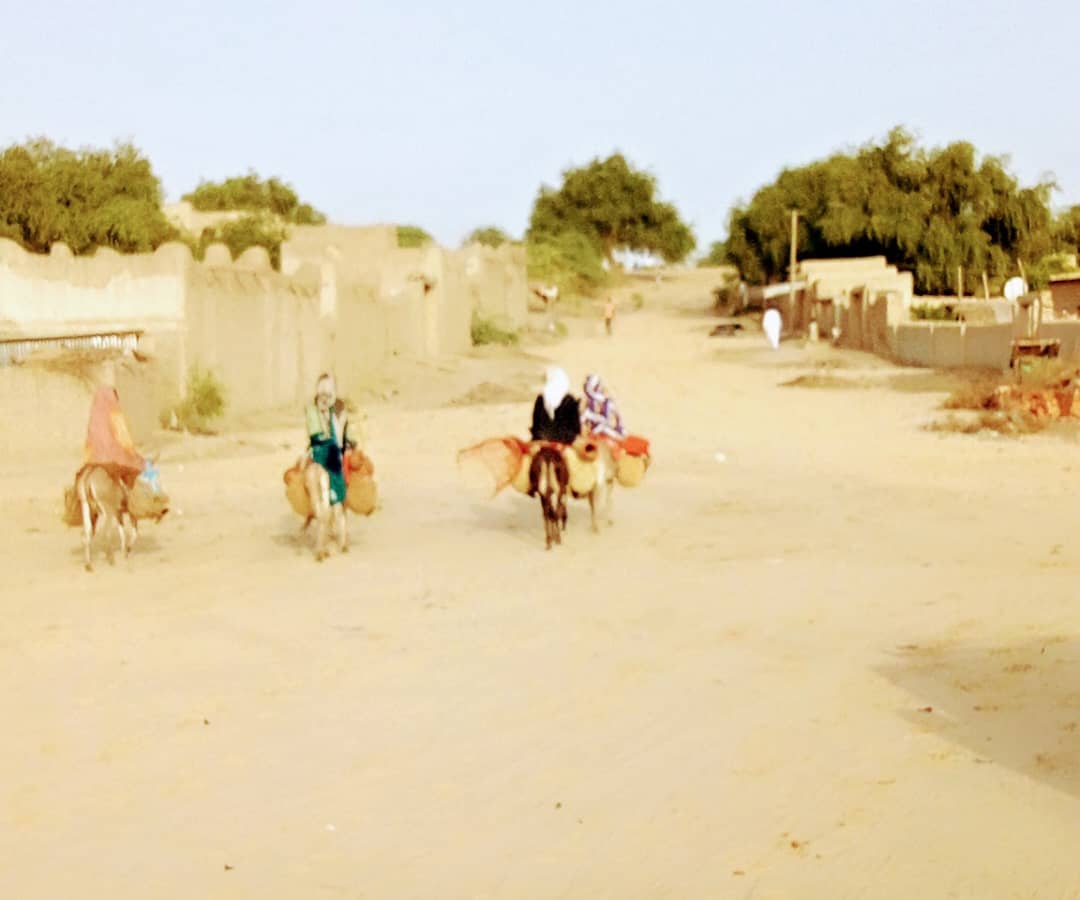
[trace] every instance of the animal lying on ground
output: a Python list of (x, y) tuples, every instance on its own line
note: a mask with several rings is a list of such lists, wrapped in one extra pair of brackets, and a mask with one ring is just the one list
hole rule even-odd
[[(127, 558), (138, 539), (138, 520), (143, 517), (159, 521), (168, 511), (168, 499), (163, 493), (154, 493), (150, 487), (124, 470), (114, 466), (99, 464), (87, 464), (79, 470), (65, 502), (70, 512), (72, 505), (77, 505), (83, 531), (84, 563), (86, 571), (92, 571), (92, 544), (95, 537), (104, 534), (109, 538), (114, 530), (119, 538), (121, 552)], [(114, 559), (111, 542), (105, 551), (110, 564)]]
[(553, 544), (561, 544), (561, 532), (565, 530), (567, 521), (566, 499), (569, 492), (570, 475), (566, 461), (562, 453), (553, 447), (543, 446), (532, 456), (529, 472), (529, 496), (539, 496), (545, 528), (546, 549), (550, 550)]

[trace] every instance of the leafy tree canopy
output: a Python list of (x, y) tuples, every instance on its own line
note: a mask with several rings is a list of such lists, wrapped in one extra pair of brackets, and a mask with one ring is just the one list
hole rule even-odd
[(1033, 284), (1045, 279), (1041, 263), (1060, 246), (1060, 235), (1055, 235), (1048, 201), (1055, 185), (1048, 181), (1022, 188), (1002, 157), (979, 157), (971, 143), (957, 142), (933, 151), (918, 147), (909, 132), (897, 127), (883, 143), (869, 143), (852, 154), (839, 154), (806, 166), (783, 170), (775, 182), (758, 191), (749, 204), (731, 210), (727, 241), (710, 249), (709, 260), (735, 264), (749, 283), (764, 283), (785, 277), (788, 264), (791, 209), (800, 213), (797, 247), (800, 258), (882, 255), (899, 267), (913, 272), (919, 292), (940, 293), (955, 289), (957, 268), (963, 266), (967, 291), (976, 288), (984, 270), (994, 278), (1017, 273), (1018, 261), (1024, 263)]
[(286, 230), (277, 219), (265, 213), (261, 213), (223, 222), (215, 228), (205, 229), (192, 249), (196, 259), (202, 259), (208, 247), (214, 243), (221, 243), (227, 246), (233, 259), (237, 258), (246, 250), (253, 246), (260, 246), (265, 248), (269, 254), (272, 266), (276, 270), (280, 270), (282, 242), (287, 238)]
[(474, 229), (466, 239), (465, 244), (476, 243), (495, 248), (511, 241), (511, 237), (503, 230), (495, 226), (488, 226)]
[(77, 254), (91, 253), (98, 245), (127, 253), (151, 251), (177, 234), (161, 211), (161, 186), (147, 159), (131, 144), (120, 144), (112, 149), (68, 150), (42, 138), (6, 148), (0, 155), (0, 236), (15, 240), (32, 252), (46, 253), (53, 242), (63, 241)]
[(596, 159), (582, 167), (564, 171), (562, 186), (557, 190), (543, 186), (535, 202), (528, 232), (529, 242), (543, 241), (568, 232), (583, 234), (609, 262), (613, 261), (615, 251), (622, 249), (656, 253), (669, 262), (676, 262), (686, 257), (695, 247), (695, 238), (690, 228), (683, 222), (674, 206), (658, 199), (656, 181), (651, 175), (634, 169), (620, 153), (603, 160)]
[(418, 226), (412, 225), (402, 225), (397, 227), (397, 234), (398, 246), (404, 248), (416, 248), (426, 246), (434, 242), (433, 237), (424, 229)]
[(238, 210), (273, 214), (292, 224), (311, 225), (323, 224), (326, 220), (324, 215), (308, 204), (301, 203), (298, 196), (291, 186), (274, 177), (264, 180), (252, 172), (243, 176), (227, 178), (220, 182), (202, 181), (195, 190), (183, 196), (198, 211), (234, 211)]

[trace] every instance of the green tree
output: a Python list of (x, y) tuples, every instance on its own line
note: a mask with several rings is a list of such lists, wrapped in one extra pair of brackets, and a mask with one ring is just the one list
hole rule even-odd
[(585, 236), (609, 263), (614, 262), (614, 253), (620, 249), (658, 253), (669, 262), (676, 262), (686, 257), (695, 247), (695, 238), (690, 228), (681, 220), (675, 207), (658, 199), (656, 181), (651, 175), (634, 169), (620, 153), (603, 160), (595, 159), (583, 167), (564, 171), (562, 186), (557, 190), (543, 185), (534, 204), (528, 232), (529, 242), (540, 242), (568, 232), (576, 232)]
[(601, 256), (591, 241), (580, 232), (569, 231), (544, 239), (527, 242), (527, 274), (529, 279), (557, 285), (564, 294), (587, 294), (605, 282), (607, 277)]
[(1074, 205), (1057, 216), (1054, 222), (1055, 238), (1063, 250), (1074, 253), (1080, 251), (1080, 205)]
[(183, 196), (198, 211), (250, 211), (256, 213), (270, 213), (289, 223), (303, 225), (316, 225), (325, 223), (325, 216), (306, 203), (301, 203), (298, 196), (291, 186), (275, 177), (263, 180), (253, 172), (243, 176), (227, 178), (220, 182), (202, 181), (195, 190)]
[(791, 209), (800, 211), (797, 247), (800, 256), (825, 258), (883, 254), (891, 263), (914, 273), (918, 290), (929, 293), (953, 291), (958, 267), (964, 268), (967, 292), (977, 288), (983, 271), (1000, 279), (1016, 272), (1020, 260), (1037, 276), (1041, 261), (1059, 247), (1052, 228), (1048, 201), (1054, 186), (1050, 181), (1022, 188), (1000, 157), (979, 157), (971, 143), (959, 142), (928, 151), (918, 147), (910, 134), (898, 127), (881, 143), (869, 143), (852, 154), (838, 154), (810, 165), (782, 171), (775, 182), (759, 190), (750, 203), (731, 210), (727, 238), (721, 249), (714, 246), (709, 258), (736, 265), (746, 281), (761, 284), (787, 275)]
[(398, 246), (402, 248), (417, 248), (426, 246), (433, 243), (434, 239), (428, 232), (419, 226), (411, 225), (403, 225), (397, 227), (397, 234)]
[(264, 213), (259, 215), (250, 215), (224, 222), (214, 228), (205, 229), (193, 249), (195, 257), (201, 260), (205, 255), (206, 250), (212, 243), (221, 243), (227, 246), (233, 259), (237, 258), (246, 250), (253, 246), (260, 246), (265, 248), (269, 254), (272, 266), (276, 270), (280, 270), (281, 260), (281, 246), (287, 235), (285, 228), (272, 216)]
[(489, 226), (474, 229), (466, 239), (465, 244), (476, 243), (494, 248), (496, 248), (511, 241), (510, 236), (503, 230), (495, 226)]
[(54, 242), (63, 241), (77, 254), (87, 254), (101, 245), (122, 252), (146, 252), (177, 236), (161, 211), (161, 186), (148, 160), (131, 144), (119, 144), (112, 149), (68, 150), (42, 138), (5, 149), (0, 155), (0, 236), (16, 240), (31, 252), (46, 252)]

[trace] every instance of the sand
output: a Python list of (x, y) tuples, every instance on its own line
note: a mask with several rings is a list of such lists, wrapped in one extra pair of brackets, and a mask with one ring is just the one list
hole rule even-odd
[[(352, 519), (352, 552), (316, 565), (284, 498), (281, 474), (300, 450), (299, 426), (166, 442), (159, 466), (176, 508), (160, 526), (148, 525), (132, 558), (82, 573), (77, 532), (59, 525), (60, 487), (75, 467), (77, 448), (46, 449), (38, 460), (9, 460), (0, 476), (0, 597), (0, 896), (14, 898), (751, 898), (1080, 897), (1080, 666), (1075, 442), (1057, 436), (1014, 439), (927, 433), (941, 394), (895, 388), (904, 373), (872, 358), (786, 343), (771, 354), (760, 335), (709, 339), (707, 318), (653, 306), (650, 293), (643, 311), (619, 316), (615, 338), (602, 338), (598, 322), (577, 323), (565, 343), (447, 363), (365, 407), (365, 445), (376, 464), (384, 507), (371, 519)], [(576, 383), (593, 367), (612, 382), (631, 427), (653, 439), (655, 460), (643, 487), (617, 492), (614, 527), (591, 535), (584, 506), (574, 506), (564, 546), (545, 553), (539, 506), (514, 493), (485, 498), (455, 468), (454, 451), (484, 437), (525, 430), (529, 379), (548, 357), (565, 363)], [(780, 385), (828, 371), (828, 390)]]

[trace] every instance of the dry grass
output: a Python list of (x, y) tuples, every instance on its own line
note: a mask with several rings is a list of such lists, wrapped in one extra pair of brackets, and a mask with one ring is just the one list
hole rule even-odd
[(787, 387), (796, 387), (818, 389), (835, 389), (845, 390), (873, 388), (874, 384), (866, 380), (846, 378), (829, 374), (807, 374), (782, 382), (780, 386)]
[(969, 415), (951, 414), (944, 418), (930, 423), (925, 427), (927, 431), (938, 433), (949, 433), (970, 435), (985, 432), (991, 432), (1007, 436), (1019, 436), (1036, 433), (1045, 429), (1051, 423), (1047, 420), (1041, 420), (1023, 411), (1013, 411), (1009, 412), (981, 409)]
[(74, 378), (92, 387), (100, 382), (102, 369), (105, 364), (111, 362), (116, 365), (135, 367), (137, 361), (120, 349), (82, 350), (40, 350), (14, 365), (40, 369), (50, 373)]

